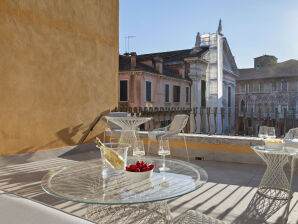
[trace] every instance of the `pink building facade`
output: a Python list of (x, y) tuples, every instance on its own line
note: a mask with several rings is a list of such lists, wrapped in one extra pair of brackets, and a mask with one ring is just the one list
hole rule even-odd
[[(119, 62), (119, 107), (142, 108), (149, 108), (163, 110), (180, 110), (190, 108), (190, 101), (191, 103), (190, 95), (191, 81), (185, 74), (185, 68), (180, 70), (179, 66), (172, 66), (170, 67), (165, 65), (162, 58), (154, 54), (137, 56), (135, 52), (128, 55), (120, 55)], [(168, 124), (173, 118), (172, 114), (166, 113), (162, 113), (162, 119), (152, 121), (154, 124), (147, 125), (146, 129), (156, 128)]]

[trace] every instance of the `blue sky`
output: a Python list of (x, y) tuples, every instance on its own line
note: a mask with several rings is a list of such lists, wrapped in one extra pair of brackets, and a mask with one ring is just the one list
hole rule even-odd
[(290, 59), (298, 59), (298, 0), (191, 0), (120, 0), (120, 20), (119, 43), (119, 50), (122, 55), (125, 51), (125, 36), (137, 36), (130, 40), (130, 51), (135, 51), (140, 54), (167, 51), (192, 48), (195, 43), (196, 33), (212, 33), (216, 32), (219, 19), (222, 19), (223, 33), (226, 37), (236, 61), (238, 68), (253, 67), (253, 58), (265, 54), (275, 55), (279, 61), (284, 61)]

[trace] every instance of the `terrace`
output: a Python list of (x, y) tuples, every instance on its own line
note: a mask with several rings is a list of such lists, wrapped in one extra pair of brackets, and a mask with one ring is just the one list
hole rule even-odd
[[(187, 141), (190, 146), (190, 154), (191, 162), (200, 166), (206, 170), (208, 174), (208, 182), (196, 191), (179, 198), (169, 200), (169, 205), (174, 218), (189, 209), (196, 210), (216, 218), (233, 223), (282, 223), (282, 218), (286, 205), (286, 200), (279, 200), (269, 199), (256, 193), (258, 185), (264, 173), (265, 167), (261, 160), (253, 153), (249, 151), (249, 145), (259, 144), (260, 139), (256, 138), (251, 138), (222, 136), (214, 137), (214, 136), (187, 134)], [(76, 164), (80, 162), (100, 157), (100, 153), (93, 143), (32, 153), (3, 157), (1, 159), (0, 186), (2, 190), (8, 193), (12, 193), (50, 206), (79, 217), (84, 217), (87, 206), (83, 204), (61, 200), (48, 195), (41, 189), (40, 184), (41, 179), (49, 170), (53, 170), (64, 166), (68, 166)], [(291, 203), (288, 223), (297, 223), (298, 201), (298, 178), (294, 179), (294, 195)], [(180, 151), (185, 152), (179, 148), (181, 135), (174, 138), (172, 142), (173, 150), (173, 156), (179, 159), (184, 159)], [(141, 137), (145, 137), (147, 133), (142, 131)], [(0, 203), (0, 207), (4, 208), (5, 205)], [(211, 138), (217, 138), (217, 143)], [(285, 168), (289, 172), (289, 166)], [(234, 151), (238, 148), (238, 152)], [(202, 160), (195, 160), (199, 158)]]
[[(41, 181), (44, 176), (58, 169), (64, 170), (71, 166), (82, 162), (100, 158), (100, 153), (93, 142), (96, 136), (102, 137), (106, 124), (101, 118), (118, 105), (118, 89), (119, 27), (119, 0), (99, 1), (53, 1), (47, 0), (31, 1), (17, 1), (1, 0), (0, 5), (0, 46), (5, 52), (0, 61), (0, 87), (2, 95), (0, 105), (0, 223), (10, 224), (21, 223), (31, 224), (50, 223), (90, 223), (86, 220), (77, 218), (77, 222), (67, 222), (76, 216), (85, 218), (87, 204), (63, 200), (49, 195), (41, 188)], [(234, 132), (236, 124), (234, 117), (244, 120), (243, 134), (254, 136), (256, 129), (249, 130), (248, 124), (260, 121), (268, 125), (272, 123), (281, 129), (279, 135), (284, 135), (287, 129), (296, 126), (296, 111), (289, 112), (280, 110), (245, 113), (250, 109), (234, 114), (231, 108), (194, 108), (190, 109), (166, 108), (128, 108), (125, 102), (125, 108), (118, 109), (154, 118), (151, 124), (151, 129), (165, 125), (176, 113), (182, 113), (199, 115), (194, 129), (201, 134), (180, 134), (170, 139), (172, 157), (181, 160), (181, 164), (187, 164), (183, 140), (185, 136), (189, 150), (190, 162), (204, 168), (208, 175), (208, 181), (198, 189), (181, 197), (168, 200), (174, 218), (190, 209), (198, 211), (218, 219), (233, 223), (282, 223), (287, 200), (268, 199), (257, 193), (257, 188), (264, 173), (266, 166), (250, 147), (262, 144), (261, 138), (241, 136), (229, 136)], [(294, 178), (294, 193), (291, 202), (288, 223), (298, 223), (298, 178)], [(147, 144), (147, 131), (140, 131), (139, 136)], [(157, 144), (152, 144), (152, 157), (157, 158)], [(217, 132), (213, 125), (221, 123), (221, 130)], [(216, 37), (221, 33), (221, 29), (212, 37)], [(289, 175), (289, 165), (284, 168)], [(51, 222), (53, 217), (61, 220)], [(185, 128), (190, 130), (190, 122)], [(286, 123), (283, 127), (279, 126), (282, 122)], [(212, 79), (213, 84), (217, 83), (216, 79)], [(199, 44), (194, 48), (199, 49)]]

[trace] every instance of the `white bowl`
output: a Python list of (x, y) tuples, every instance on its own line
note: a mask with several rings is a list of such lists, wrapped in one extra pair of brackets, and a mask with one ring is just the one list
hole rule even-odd
[(153, 172), (153, 168), (152, 170), (144, 172), (136, 172), (126, 171), (125, 169), (124, 173), (127, 179), (134, 181), (141, 181), (146, 179), (151, 178)]
[(267, 150), (278, 151), (282, 151), (283, 147), (283, 143), (279, 143), (265, 142), (265, 146)]

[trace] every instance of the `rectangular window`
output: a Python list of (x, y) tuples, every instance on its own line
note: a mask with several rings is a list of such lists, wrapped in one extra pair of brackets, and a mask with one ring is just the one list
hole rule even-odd
[(126, 80), (120, 80), (120, 101), (125, 102), (129, 101), (128, 100), (128, 81)]
[(147, 102), (151, 102), (151, 82), (150, 81), (146, 81), (146, 100)]
[(189, 87), (186, 87), (186, 103), (190, 102), (189, 101)]
[(167, 83), (165, 86), (165, 102), (169, 102), (169, 86)]
[(228, 87), (228, 107), (231, 107), (231, 87)]
[(240, 86), (240, 92), (243, 93), (245, 92), (245, 83), (241, 83)]
[(176, 102), (180, 102), (180, 86), (173, 86), (173, 101)]
[(249, 93), (252, 93), (253, 91), (253, 83), (249, 83), (248, 86), (249, 84)]
[(277, 82), (275, 81), (272, 82), (271, 90), (273, 91), (277, 91)]

